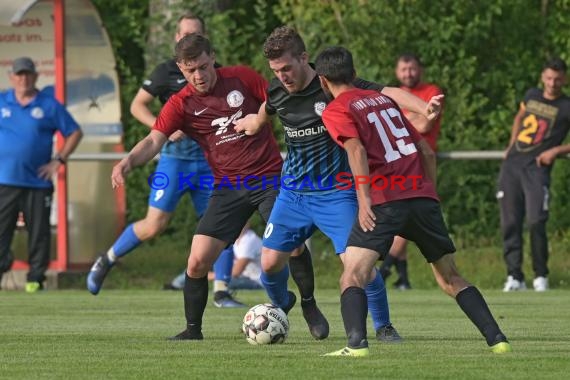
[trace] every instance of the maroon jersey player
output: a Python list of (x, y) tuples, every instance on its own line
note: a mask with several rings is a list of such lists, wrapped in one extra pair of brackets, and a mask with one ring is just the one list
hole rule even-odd
[[(266, 81), (253, 70), (242, 66), (214, 68), (215, 57), (209, 41), (203, 36), (193, 34), (184, 37), (177, 43), (175, 51), (177, 64), (189, 85), (171, 97), (162, 109), (151, 132), (133, 148), (127, 157), (114, 167), (112, 175), (113, 187), (124, 184), (124, 176), (134, 167), (144, 164), (154, 157), (171, 134), (179, 130), (197, 141), (202, 148), (214, 175), (212, 196), (194, 234), (189, 257), (184, 289), (186, 329), (171, 339), (177, 340), (203, 340), (202, 321), (208, 295), (207, 273), (222, 250), (236, 240), (246, 222), (256, 210), (267, 220), (279, 189), (282, 161), (278, 147), (270, 128), (264, 128), (263, 132), (250, 137), (234, 130), (234, 122), (244, 115), (256, 112), (265, 100)], [(186, 186), (184, 178), (192, 173), (181, 173), (177, 179), (168, 179), (176, 186)], [(314, 289), (314, 278), (304, 278), (296, 285), (305, 286), (302, 280), (307, 280), (312, 293)], [(298, 268), (303, 273), (313, 273), (312, 265), (309, 261), (310, 268)]]
[[(456, 300), (460, 307), (486, 339), (493, 352), (500, 353), (511, 351), (510, 345), (494, 319), (479, 290), (462, 278), (456, 268), (453, 255), (455, 248), (448, 234), (434, 186), (435, 174), (435, 157), (427, 142), (423, 140), (405, 118), (396, 104), (388, 97), (377, 92), (357, 89), (351, 84), (355, 74), (351, 52), (341, 47), (325, 49), (316, 59), (316, 70), (319, 75), (323, 89), (335, 98), (327, 107), (322, 116), (325, 126), (337, 143), (346, 149), (355, 183), (359, 207), (358, 218), (354, 223), (343, 263), (344, 268), (341, 280), (341, 311), (348, 339), (347, 347), (326, 355), (337, 356), (365, 356), (369, 353), (366, 332), (366, 320), (367, 306), (364, 289), (370, 272), (376, 262), (387, 254), (395, 236), (399, 235), (416, 243), (422, 254), (431, 265), (438, 283), (445, 292)], [(436, 117), (440, 108), (440, 102), (437, 96), (428, 105), (433, 111), (430, 117)], [(395, 187), (383, 182), (394, 177), (399, 179)], [(415, 185), (402, 180), (416, 178)]]

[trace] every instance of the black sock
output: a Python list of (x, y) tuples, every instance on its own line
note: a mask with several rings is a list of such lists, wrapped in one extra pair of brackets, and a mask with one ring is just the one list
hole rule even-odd
[(482, 295), (477, 288), (473, 286), (469, 286), (458, 293), (455, 300), (463, 311), (475, 325), (486, 339), (488, 345), (491, 346), (500, 342), (507, 340), (503, 333), (502, 333), (487, 304)]
[(186, 279), (183, 291), (184, 295), (184, 305), (188, 331), (192, 333), (201, 333), (202, 319), (207, 302), (208, 294), (208, 283), (207, 276), (200, 278), (190, 278), (186, 273)]
[(214, 300), (217, 301), (226, 297), (228, 297), (229, 294), (228, 291), (216, 291), (218, 292), (214, 292)]
[(368, 305), (366, 295), (364, 289), (352, 286), (346, 289), (341, 296), (341, 312), (345, 328), (346, 334), (348, 338), (348, 346), (351, 348), (359, 348), (368, 347), (366, 321)]
[(314, 303), (314, 292), (315, 288), (314, 279), (314, 273), (311, 254), (306, 245), (301, 255), (295, 257), (291, 257), (289, 261), (290, 273), (299, 290), (301, 297), (301, 305)]
[(399, 282), (402, 284), (407, 284), (409, 283), (407, 267), (407, 260), (403, 260), (397, 259), (395, 263), (395, 266), (398, 273), (399, 278)]
[(389, 254), (385, 255), (384, 259), (379, 269), (381, 275), (384, 280), (389, 276), (391, 272), (390, 273), (391, 268), (395, 263), (398, 259), (393, 256)]

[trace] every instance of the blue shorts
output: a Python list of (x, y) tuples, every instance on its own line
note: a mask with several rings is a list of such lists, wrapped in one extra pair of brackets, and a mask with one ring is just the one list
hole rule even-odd
[(318, 227), (333, 243), (336, 253), (340, 254), (345, 252), (348, 239), (358, 211), (358, 206), (355, 192), (350, 190), (331, 192), (324, 194), (314, 194), (306, 195), (281, 188), (272, 210), (264, 235), (263, 243), (264, 247), (280, 251), (289, 252), (302, 245), (314, 232)]
[[(160, 186), (160, 189), (151, 187), (148, 205), (166, 212), (173, 212), (181, 198), (186, 193), (190, 194), (196, 212), (200, 217), (205, 212), (210, 195), (212, 190), (203, 186), (199, 187), (199, 182), (200, 176), (212, 176), (211, 170), (205, 160), (195, 160), (197, 161), (179, 159), (168, 156), (162, 156), (159, 161), (154, 175), (158, 173), (168, 179), (168, 186)], [(192, 187), (187, 183), (179, 183), (179, 175), (187, 176), (192, 173), (196, 173), (191, 178)]]

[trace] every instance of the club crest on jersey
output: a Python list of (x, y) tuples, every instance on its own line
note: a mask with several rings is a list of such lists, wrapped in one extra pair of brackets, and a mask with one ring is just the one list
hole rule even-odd
[(31, 116), (36, 119), (40, 119), (44, 117), (44, 113), (42, 109), (38, 107), (34, 107), (31, 111)]
[(326, 106), (326, 103), (321, 101), (315, 103), (314, 106), (315, 113), (320, 117), (321, 117)]
[(240, 91), (236, 90), (232, 90), (227, 96), (227, 102), (230, 107), (235, 108), (239, 107), (243, 104), (244, 98), (243, 94)]

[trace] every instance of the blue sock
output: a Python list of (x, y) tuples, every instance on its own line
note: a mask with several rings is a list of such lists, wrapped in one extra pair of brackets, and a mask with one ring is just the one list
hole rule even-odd
[(112, 247), (114, 255), (118, 257), (121, 257), (127, 254), (138, 246), (142, 242), (136, 235), (133, 228), (133, 224), (130, 224), (122, 233), (116, 241)]
[(233, 245), (223, 250), (215, 262), (213, 267), (215, 275), (215, 280), (223, 281), (229, 283), (231, 279), (234, 257)]
[(374, 329), (376, 330), (390, 323), (389, 309), (386, 290), (384, 282), (380, 274), (376, 270), (376, 278), (366, 286), (365, 291), (368, 301), (368, 308), (374, 324)]
[(289, 267), (285, 266), (281, 271), (273, 274), (262, 272), (260, 278), (271, 301), (275, 305), (281, 308), (285, 307), (289, 305), (289, 297), (287, 283), (289, 275)]

